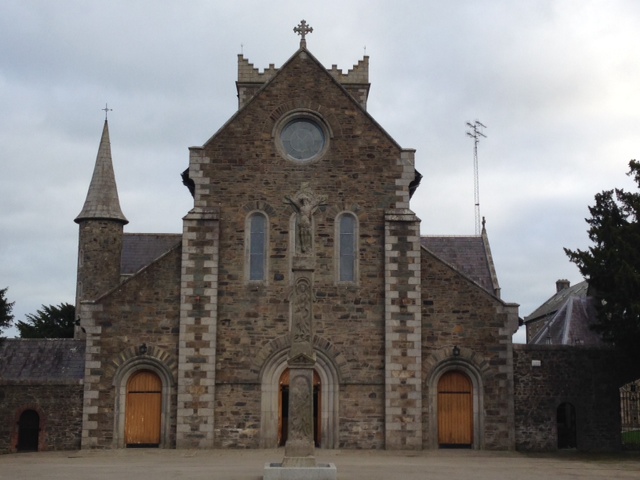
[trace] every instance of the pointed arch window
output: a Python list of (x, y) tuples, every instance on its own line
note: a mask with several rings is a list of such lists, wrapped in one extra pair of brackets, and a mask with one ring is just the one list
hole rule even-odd
[(267, 264), (268, 224), (266, 216), (260, 212), (255, 212), (248, 217), (247, 228), (248, 235), (247, 242), (248, 245), (247, 252), (248, 277), (249, 281), (266, 281)]
[(350, 213), (343, 213), (338, 216), (336, 224), (337, 250), (336, 254), (337, 266), (337, 278), (338, 282), (344, 282), (353, 283), (357, 281), (357, 231), (358, 229), (356, 217)]

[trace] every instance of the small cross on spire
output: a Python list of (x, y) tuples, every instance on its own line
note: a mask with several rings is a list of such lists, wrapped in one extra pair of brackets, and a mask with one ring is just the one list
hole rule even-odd
[(313, 32), (313, 28), (309, 26), (303, 18), (298, 26), (294, 27), (293, 30), (296, 33), (301, 36), (300, 45), (301, 48), (306, 48), (306, 34)]
[(109, 108), (108, 109), (108, 104), (105, 104), (105, 108), (101, 109), (104, 111), (105, 111), (105, 122), (108, 118), (108, 112), (114, 110)]

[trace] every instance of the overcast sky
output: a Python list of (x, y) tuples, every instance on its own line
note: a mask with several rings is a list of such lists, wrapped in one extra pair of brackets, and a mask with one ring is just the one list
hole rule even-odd
[(409, 1), (405, 0), (278, 1), (44, 0), (1, 0), (0, 15), (0, 288), (7, 287), (17, 321), (43, 304), (74, 303), (78, 228), (73, 220), (81, 210), (92, 173), (104, 119), (103, 107), (108, 103), (112, 153), (122, 209), (129, 220), (125, 232), (182, 232), (182, 219), (193, 203), (178, 174), (188, 166), (188, 146), (202, 145), (237, 109), (235, 84), (239, 52), (260, 69), (284, 63), (298, 49), (299, 39), (291, 30), (304, 18), (313, 28), (306, 46), (327, 67), (351, 68), (365, 53), (370, 56), (369, 112), (403, 148), (416, 148), (416, 167), (425, 176), (411, 203), (425, 235), (473, 235), (475, 231), (473, 140), (466, 136), (466, 122), (480, 120), (486, 127), (479, 146), (479, 199), (505, 301), (519, 303), (522, 318), (554, 294), (556, 279), (582, 280), (577, 268), (567, 260), (562, 247), (587, 248), (586, 218), (596, 192), (615, 187), (634, 188), (626, 174), (629, 160), (640, 156), (640, 1), (530, 0)]

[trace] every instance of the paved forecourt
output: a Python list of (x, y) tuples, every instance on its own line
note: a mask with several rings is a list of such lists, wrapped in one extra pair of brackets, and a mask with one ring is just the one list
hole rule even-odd
[[(493, 452), (466, 450), (441, 450), (420, 452), (331, 450), (316, 450), (317, 462), (336, 463), (338, 480), (467, 480), (471, 478), (475, 480), (538, 480), (640, 479), (640, 453), (610, 454), (588, 454), (563, 452), (559, 454), (524, 454), (513, 452)], [(221, 479), (238, 480), (260, 480), (262, 476), (265, 462), (282, 460), (284, 450), (188, 450), (128, 449), (124, 450), (24, 453), (20, 454), (0, 455), (0, 480), (40, 479), (91, 480), (142, 478), (154, 480), (176, 479), (203, 480)]]

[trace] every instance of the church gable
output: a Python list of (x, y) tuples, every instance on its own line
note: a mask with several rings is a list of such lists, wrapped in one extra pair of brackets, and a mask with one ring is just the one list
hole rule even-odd
[(338, 281), (335, 264), (337, 223), (351, 221), (351, 229), (367, 242), (357, 245), (359, 258), (368, 260), (365, 268), (350, 273), (355, 283), (366, 276), (379, 279), (383, 260), (383, 233), (380, 229), (385, 210), (409, 207), (410, 190), (416, 175), (413, 160), (413, 151), (401, 149), (371, 117), (343, 84), (359, 88), (368, 81), (364, 63), (345, 74), (334, 68), (326, 70), (305, 48), (300, 48), (280, 70), (270, 67), (262, 74), (244, 63), (240, 69), (244, 85), (262, 80), (264, 84), (204, 146), (191, 151), (189, 175), (195, 184), (195, 207), (218, 213), (223, 219), (225, 234), (220, 240), (221, 255), (231, 261), (222, 271), (233, 282), (246, 283), (255, 280), (245, 266), (247, 259), (247, 231), (256, 215), (268, 234), (264, 282), (272, 285), (288, 281), (292, 248), (292, 217), (294, 210), (286, 200), (305, 190), (326, 198), (314, 216), (312, 227), (316, 234), (312, 245), (319, 260), (318, 270), (330, 285)]
[(175, 248), (181, 241), (181, 234), (160, 234), (138, 233), (125, 233), (123, 236), (123, 241), (120, 265), (120, 272), (121, 276), (126, 277), (131, 276), (160, 258), (169, 251)]
[[(281, 69), (268, 68), (264, 84), (204, 146), (191, 149), (189, 176), (195, 183), (195, 207), (185, 222), (183, 272), (203, 272), (181, 293), (186, 302), (200, 302), (183, 308), (182, 325), (199, 322), (197, 307), (216, 313), (210, 328), (215, 330), (215, 371), (208, 380), (216, 389), (209, 400), (217, 406), (213, 445), (247, 444), (242, 436), (272, 445), (276, 438), (270, 427), (237, 432), (231, 412), (236, 402), (246, 402), (251, 425), (259, 425), (255, 392), (266, 379), (254, 377), (264, 366), (255, 366), (255, 352), (264, 350), (274, 339), (289, 336), (294, 313), (301, 309), (290, 299), (298, 274), (306, 277), (313, 291), (313, 346), (335, 379), (351, 371), (350, 384), (343, 388), (344, 416), (352, 419), (340, 428), (346, 442), (378, 449), (384, 441), (385, 357), (385, 329), (398, 315), (386, 287), (399, 264), (407, 275), (420, 276), (413, 269), (419, 247), (419, 223), (409, 208), (410, 186), (416, 177), (412, 150), (403, 150), (368, 114), (360, 101), (344, 87), (346, 80), (335, 71), (328, 71), (302, 47)], [(363, 403), (379, 416), (366, 443), (358, 435)], [(418, 351), (417, 340), (399, 343), (392, 368), (403, 368), (403, 349)], [(277, 352), (266, 360), (279, 375), (286, 366), (286, 357)], [(403, 251), (400, 257), (386, 258), (385, 245), (390, 241)], [(404, 300), (418, 288), (414, 282), (408, 290), (398, 285), (398, 297)], [(404, 392), (394, 390), (394, 407), (403, 408)], [(418, 407), (410, 407), (412, 420)], [(362, 73), (357, 66), (353, 79)], [(339, 435), (336, 424), (331, 435)], [(211, 253), (218, 261), (208, 262)], [(206, 278), (218, 282), (213, 287)], [(197, 367), (195, 359), (188, 368)]]
[[(473, 384), (472, 391), (479, 392), (473, 401), (482, 415), (475, 414), (475, 408), (468, 418), (468, 423), (472, 424), (471, 433), (475, 448), (503, 449), (513, 441), (511, 418), (513, 405), (511, 400), (513, 376), (511, 362), (511, 337), (518, 325), (517, 306), (506, 304), (452, 266), (434, 255), (423, 247), (421, 253), (421, 285), (422, 297), (421, 314), (422, 336), (422, 379), (425, 386), (423, 397), (425, 446), (437, 448), (439, 444), (446, 443), (439, 434), (437, 414), (441, 379), (451, 372), (457, 372), (463, 375)], [(483, 391), (492, 393), (482, 396)]]
[[(238, 57), (238, 76), (237, 87), (239, 103), (239, 109), (245, 106), (255, 95), (260, 89), (276, 75), (279, 70), (272, 64), (262, 72), (255, 68), (241, 53)], [(345, 73), (335, 65), (327, 72), (351, 94), (365, 110), (370, 86), (368, 79), (368, 63), (369, 57), (366, 56)]]
[[(204, 145), (203, 158), (193, 155), (189, 175), (196, 183), (196, 204), (200, 199), (203, 204), (226, 202), (232, 197), (250, 198), (258, 192), (268, 195), (270, 190), (280, 192), (309, 179), (326, 179), (326, 187), (336, 191), (334, 197), (345, 197), (347, 192), (360, 188), (375, 189), (376, 195), (385, 194), (388, 198), (384, 208), (394, 208), (396, 200), (396, 182), (404, 173), (399, 160), (402, 150), (366, 112), (332, 75), (305, 50), (299, 50), (226, 125)], [(300, 135), (309, 135), (311, 144), (318, 150), (300, 149)], [(296, 119), (306, 123), (303, 130), (297, 130)], [(265, 173), (280, 175), (271, 175), (266, 183)], [(200, 180), (198, 170), (203, 172)]]
[(482, 236), (422, 236), (421, 245), (437, 257), (473, 281), (494, 296), (497, 288), (493, 266), (488, 256)]
[(201, 148), (192, 149), (189, 174), (195, 183), (195, 205), (199, 208), (220, 211), (226, 223), (228, 235), (221, 239), (221, 248), (228, 246), (230, 258), (240, 267), (244, 262), (247, 220), (252, 211), (264, 215), (270, 236), (269, 243), (272, 249), (268, 254), (277, 272), (267, 280), (287, 275), (292, 209), (285, 201), (285, 197), (292, 197), (304, 187), (328, 199), (314, 219), (318, 243), (314, 245), (329, 275), (333, 268), (335, 225), (341, 212), (351, 213), (357, 221), (361, 235), (376, 239), (362, 247), (378, 249), (378, 253), (367, 255), (381, 262), (382, 233), (374, 223), (383, 221), (384, 210), (394, 208), (408, 208), (411, 183), (415, 177), (412, 151), (402, 150), (366, 112), (362, 107), (320, 63), (305, 49), (301, 49), (278, 71), (269, 73), (270, 77), (260, 91)]
[[(466, 335), (478, 336), (483, 335), (482, 329), (489, 328), (485, 333), (493, 336), (498, 334), (497, 329), (504, 327), (504, 319), (497, 323), (495, 321), (495, 311), (505, 303), (473, 280), (427, 250), (423, 248), (421, 258), (423, 302), (423, 309), (422, 316), (426, 326), (431, 324), (434, 331), (442, 332), (446, 338), (450, 335), (440, 322), (452, 325), (466, 323), (462, 330), (466, 331)], [(432, 324), (433, 319), (436, 319), (437, 324)]]
[[(113, 308), (121, 310), (127, 314), (112, 315), (108, 320), (108, 327), (112, 326), (116, 323), (113, 318), (122, 319), (126, 317), (131, 321), (126, 321), (119, 328), (135, 328), (136, 319), (146, 315), (150, 319), (161, 318), (163, 310), (178, 310), (179, 305), (180, 266), (181, 252), (179, 243), (158, 258), (128, 277), (119, 285), (95, 301), (96, 305), (101, 303), (103, 311)], [(145, 311), (141, 306), (149, 304), (150, 311)], [(157, 301), (161, 301), (162, 309), (156, 306)]]
[[(86, 400), (85, 407), (104, 405), (111, 409), (116, 401), (125, 397), (117, 392), (126, 387), (127, 369), (134, 364), (141, 368), (155, 368), (156, 357), (162, 358), (162, 364), (171, 367), (168, 376), (177, 377), (177, 349), (179, 333), (180, 305), (180, 283), (181, 251), (180, 244), (130, 277), (121, 284), (94, 302), (81, 303), (81, 323), (87, 334), (87, 365), (91, 365), (91, 372), (98, 372), (85, 377), (85, 392), (90, 392), (90, 399)], [(85, 425), (88, 444), (97, 447), (124, 446), (121, 428), (124, 423), (118, 416), (92, 415), (90, 426)], [(169, 435), (165, 435), (161, 443), (169, 447), (174, 442)], [(164, 424), (168, 428), (176, 421), (168, 416)], [(119, 426), (117, 439), (113, 437), (114, 422)], [(170, 391), (171, 385), (164, 381), (166, 393)]]

